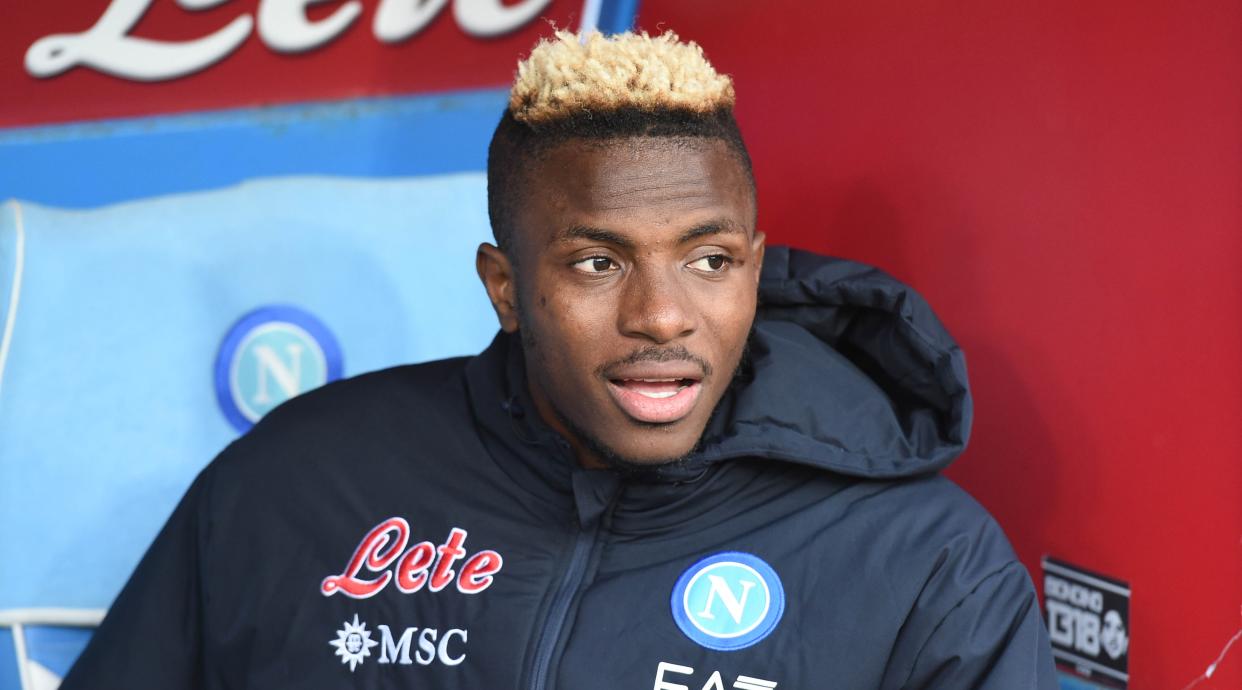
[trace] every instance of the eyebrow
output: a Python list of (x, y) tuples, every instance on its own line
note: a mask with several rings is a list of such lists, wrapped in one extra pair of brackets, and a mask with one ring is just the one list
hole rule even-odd
[(702, 237), (711, 235), (722, 234), (745, 233), (744, 229), (731, 220), (723, 219), (721, 220), (709, 221), (698, 225), (684, 232), (678, 239), (679, 244), (687, 242)]
[(577, 239), (583, 239), (610, 244), (629, 249), (634, 247), (634, 243), (627, 238), (613, 231), (586, 226), (572, 226), (559, 233), (552, 239), (552, 243), (562, 243)]
[[(555, 235), (550, 244), (567, 242), (576, 239), (583, 239), (610, 244), (627, 249), (635, 248), (634, 242), (621, 234), (607, 229), (579, 225), (570, 227)], [(734, 222), (726, 219), (705, 222), (695, 226), (682, 233), (677, 239), (678, 245), (702, 237), (719, 234), (745, 233), (744, 229)]]

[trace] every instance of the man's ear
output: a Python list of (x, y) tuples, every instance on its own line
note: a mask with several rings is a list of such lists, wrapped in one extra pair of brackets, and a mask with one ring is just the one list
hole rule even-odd
[(765, 242), (766, 238), (764, 233), (756, 230), (752, 242), (752, 259), (755, 264), (755, 269), (754, 274), (756, 286), (758, 285), (761, 275), (765, 249)]
[(486, 242), (479, 245), (476, 257), (476, 269), (496, 313), (502, 330), (509, 334), (518, 331), (516, 276), (511, 262), (508, 256), (496, 246)]

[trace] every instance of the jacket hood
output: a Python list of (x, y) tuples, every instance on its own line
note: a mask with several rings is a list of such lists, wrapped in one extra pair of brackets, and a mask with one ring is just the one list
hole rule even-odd
[(700, 456), (707, 461), (755, 455), (815, 466), (855, 477), (886, 478), (915, 475), (941, 470), (962, 452), (968, 440), (972, 413), (964, 355), (922, 297), (907, 286), (873, 267), (784, 247), (767, 248), (760, 284), (760, 307), (750, 344), (749, 369), (722, 403), (705, 436)]

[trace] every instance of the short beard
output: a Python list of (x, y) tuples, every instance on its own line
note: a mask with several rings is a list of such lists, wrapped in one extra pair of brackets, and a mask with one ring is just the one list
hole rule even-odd
[[(632, 477), (657, 473), (662, 470), (678, 468), (686, 464), (691, 456), (697, 451), (702, 442), (701, 436), (692, 449), (683, 455), (670, 458), (645, 461), (640, 461), (624, 456), (595, 436), (578, 426), (553, 403), (550, 403), (553, 412), (571, 435), (583, 446), (592, 453), (605, 465), (610, 469), (626, 476)], [(660, 426), (657, 424), (644, 424), (644, 426)]]

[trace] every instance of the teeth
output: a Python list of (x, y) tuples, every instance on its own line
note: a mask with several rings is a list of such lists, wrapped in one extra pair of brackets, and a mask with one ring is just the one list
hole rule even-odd
[(660, 392), (648, 392), (640, 391), (640, 394), (646, 397), (656, 399), (666, 399), (674, 396), (681, 390), (680, 387), (678, 391)]

